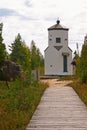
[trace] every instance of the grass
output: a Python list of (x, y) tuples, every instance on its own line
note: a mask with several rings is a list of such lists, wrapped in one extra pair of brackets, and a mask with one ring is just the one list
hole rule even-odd
[(74, 79), (72, 84), (69, 85), (74, 89), (81, 99), (85, 104), (87, 107), (87, 84), (83, 84), (78, 81), (79, 80)]
[(65, 80), (73, 80), (75, 78), (71, 75), (67, 76), (63, 76), (58, 78), (60, 81)]
[[(10, 83), (9, 84), (9, 89), (7, 88), (5, 83), (4, 82), (0, 82), (0, 130), (26, 130), (26, 127), (30, 120), (37, 106), (44, 91), (48, 86), (47, 84), (42, 83), (38, 83), (36, 82), (31, 85), (27, 85), (29, 84), (23, 81), (17, 80), (17, 81)], [(62, 80), (73, 80), (73, 83), (68, 86), (74, 87), (73, 88), (85, 104), (87, 105), (87, 84), (82, 84), (72, 77), (71, 76), (69, 77), (62, 78)]]
[(48, 86), (47, 84), (40, 83), (36, 83), (31, 85), (27, 85), (26, 82), (17, 80), (13, 83), (9, 83), (9, 90), (6, 86), (4, 82), (0, 82), (0, 130), (25, 130), (27, 125), (29, 122), (37, 106), (44, 91)]

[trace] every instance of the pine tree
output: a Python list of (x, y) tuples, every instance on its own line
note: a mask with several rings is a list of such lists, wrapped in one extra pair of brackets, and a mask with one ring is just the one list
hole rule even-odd
[(31, 50), (31, 66), (32, 70), (36, 68), (37, 67), (36, 63), (37, 65), (36, 60), (36, 53), (37, 49), (36, 48), (35, 43), (32, 39), (30, 50)]
[(16, 38), (15, 37), (15, 41), (11, 44), (12, 45), (8, 47), (10, 47), (11, 55), (10, 53), (11, 60), (17, 63), (17, 61), (18, 63), (21, 55), (20, 53), (22, 52), (20, 52), (22, 45), (22, 40), (20, 34), (18, 34)]
[(43, 67), (44, 63), (44, 60), (42, 55), (39, 49), (35, 46), (35, 43), (32, 39), (31, 45), (31, 49), (30, 47), (31, 53), (31, 65), (32, 69), (38, 69), (39, 67)]
[(10, 48), (11, 52), (10, 56), (12, 61), (13, 61), (21, 65), (23, 69), (28, 69), (30, 66), (30, 51), (28, 47), (27, 47), (25, 43), (22, 39), (20, 34), (19, 33), (15, 39), (15, 41), (11, 44)]
[(2, 31), (3, 27), (3, 23), (0, 23), (0, 63), (1, 63), (5, 60), (6, 54), (6, 48), (4, 42), (3, 44)]
[(81, 57), (80, 63), (81, 75), (81, 80), (83, 83), (87, 83), (87, 44), (84, 44), (82, 48)]
[(87, 39), (86, 41), (87, 37), (87, 36), (85, 36), (84, 41), (84, 43), (82, 47), (81, 55), (79, 59), (79, 63), (78, 61), (79, 64), (77, 66), (77, 75), (81, 82), (83, 83), (87, 83)]
[(31, 55), (31, 69), (34, 70), (39, 70), (41, 76), (42, 75), (44, 74), (44, 60), (43, 56), (40, 51), (39, 48), (37, 48), (34, 41), (32, 40), (30, 49)]

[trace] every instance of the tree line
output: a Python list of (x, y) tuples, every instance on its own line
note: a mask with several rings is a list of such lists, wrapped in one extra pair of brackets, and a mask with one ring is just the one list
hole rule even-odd
[(39, 48), (37, 48), (34, 41), (32, 39), (30, 48), (27, 46), (25, 42), (22, 38), (19, 32), (18, 34), (15, 38), (15, 39), (11, 44), (10, 46), (9, 44), (9, 49), (11, 53), (10, 54), (6, 51), (6, 47), (4, 43), (3, 42), (2, 32), (3, 30), (3, 23), (0, 23), (0, 65), (3, 61), (8, 60), (12, 61), (14, 62), (20, 65), (21, 65), (22, 69), (25, 74), (25, 76), (27, 72), (29, 76), (31, 75), (31, 71), (36, 69), (39, 70), (43, 70), (44, 64), (44, 60), (43, 56), (40, 51)]

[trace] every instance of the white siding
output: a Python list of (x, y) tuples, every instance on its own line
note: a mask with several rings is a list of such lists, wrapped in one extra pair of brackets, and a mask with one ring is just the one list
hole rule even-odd
[[(59, 45), (67, 46), (68, 44), (68, 31), (64, 30), (51, 30), (49, 31), (48, 32), (48, 45), (51, 46), (49, 45), (56, 46), (54, 45), (61, 46)], [(61, 43), (56, 43), (56, 38), (59, 37), (61, 38)]]
[(67, 69), (68, 71), (67, 72), (63, 72), (63, 57), (62, 53), (66, 51), (63, 49), (60, 50), (62, 51), (57, 51), (54, 47), (50, 46), (45, 52), (45, 75), (71, 75), (72, 74), (71, 67), (71, 62), (72, 58), (71, 51), (68, 49), (67, 53), (68, 51), (69, 55), (68, 57), (67, 55), (67, 63), (68, 61), (67, 65)]
[(59, 67), (58, 61), (57, 60), (59, 56), (58, 56), (57, 52), (56, 52), (54, 47), (49, 47), (45, 53), (45, 75), (57, 75), (58, 71), (57, 71)]

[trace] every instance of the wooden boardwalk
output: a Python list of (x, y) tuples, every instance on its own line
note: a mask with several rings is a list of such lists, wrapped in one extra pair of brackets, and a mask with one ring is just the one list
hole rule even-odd
[(49, 87), (45, 92), (42, 97), (41, 101), (36, 110), (29, 124), (26, 129), (27, 130), (87, 130), (87, 108), (84, 104), (80, 99), (73, 89), (71, 87), (67, 87), (68, 86), (64, 87)]

